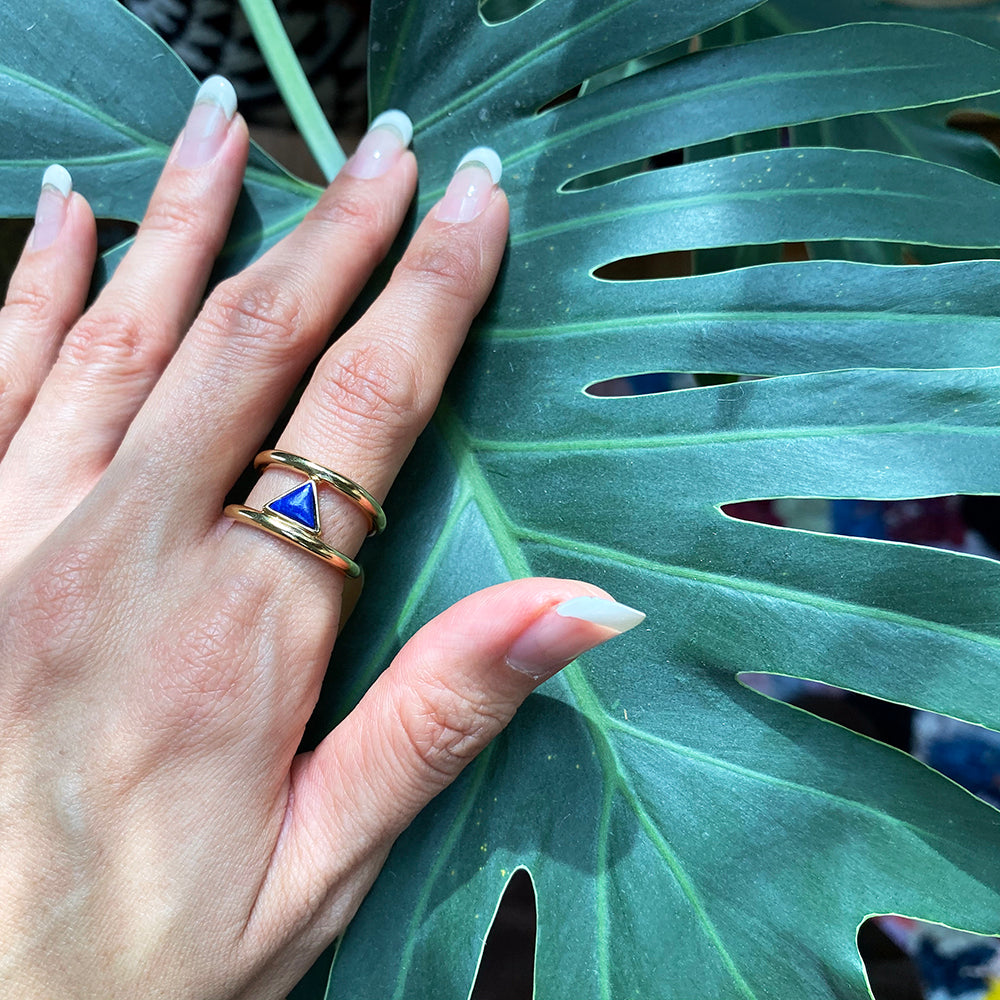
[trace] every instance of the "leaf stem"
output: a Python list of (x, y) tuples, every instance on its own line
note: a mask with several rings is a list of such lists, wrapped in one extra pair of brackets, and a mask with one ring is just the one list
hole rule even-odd
[(298, 60), (272, 0), (240, 0), (240, 5), (271, 74), (299, 131), (328, 182), (345, 162), (346, 157), (321, 108)]

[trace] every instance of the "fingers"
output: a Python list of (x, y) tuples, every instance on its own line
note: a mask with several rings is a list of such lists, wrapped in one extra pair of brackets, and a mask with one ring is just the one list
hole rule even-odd
[[(495, 153), (481, 150), (461, 162), (443, 200), (428, 213), (396, 268), (385, 291), (364, 317), (329, 349), (322, 359), (277, 445), (279, 449), (304, 456), (358, 482), (381, 500), (385, 497), (399, 469), (438, 404), (445, 381), (472, 322), (490, 292), (503, 256), (508, 222), (507, 202), (497, 183), (501, 169)], [(225, 536), (236, 560), (246, 560), (251, 551), (263, 571), (270, 569), (277, 586), (301, 587), (302, 574), (289, 572), (289, 559), (296, 560), (323, 593), (329, 592), (329, 568), (307, 554), (289, 550), (288, 543), (241, 528)], [(369, 524), (354, 506), (332, 490), (319, 490), (322, 535), (336, 548), (353, 555), (363, 539)], [(258, 508), (302, 481), (281, 469), (265, 472), (247, 503)]]
[[(0, 490), (9, 496), (9, 488), (42, 500), (30, 505), (29, 525), (10, 525), (11, 531), (28, 530), (27, 541), (44, 533), (85, 495), (104, 471), (128, 427), (192, 319), (216, 257), (223, 244), (239, 192), (248, 148), (246, 126), (235, 113), (235, 94), (227, 81), (215, 76), (202, 85), (185, 127), (165, 166), (132, 247), (92, 307), (65, 334), (59, 354), (9, 450), (6, 481), (0, 468)], [(42, 488), (58, 469), (60, 491)]]
[[(399, 469), (438, 404), (445, 381), (472, 322), (490, 293), (500, 264), (507, 232), (508, 216), (506, 199), (497, 185), (500, 174), (499, 160), (487, 166), (467, 156), (461, 163), (442, 202), (429, 213), (395, 271), (385, 292), (361, 320), (324, 356), (277, 446), (281, 449), (310, 456), (322, 464), (330, 464), (381, 498), (387, 493)], [(269, 482), (262, 482), (252, 498), (266, 501), (276, 485), (277, 474)], [(333, 496), (337, 511), (352, 513)]]
[(500, 585), (468, 597), (429, 623), (410, 640), (352, 713), (310, 754), (299, 758), (294, 773), (290, 816), (270, 887), (277, 897), (323, 899), (326, 887), (343, 885), (345, 874), (357, 866), (370, 873), (370, 858), (382, 858), (392, 842), (431, 798), (447, 785), (506, 726), (523, 700), (537, 685), (581, 653), (639, 624), (645, 615), (613, 601), (605, 592), (585, 583), (531, 578)]
[[(356, 153), (299, 226), (246, 271), (220, 284), (209, 298), (180, 349), (138, 418), (121, 455), (122, 472), (145, 464), (151, 452), (183, 454), (194, 446), (211, 451), (212, 462), (172, 468), (169, 492), (161, 498), (168, 516), (172, 509), (189, 527), (198, 516), (206, 527), (217, 525), (221, 509), (220, 501), (254, 453), (301, 378), (388, 249), (403, 220), (416, 186), (416, 160), (405, 147), (411, 135), (408, 119), (397, 113), (387, 122), (377, 119)], [(177, 506), (177, 497), (184, 497), (184, 511)]]
[(4, 306), (0, 313), (0, 458), (27, 414), (54, 361), (63, 337), (83, 311), (96, 255), (96, 227), (90, 207), (80, 195), (73, 193), (70, 175), (63, 167), (54, 164), (44, 172), (33, 229), (9, 284)]

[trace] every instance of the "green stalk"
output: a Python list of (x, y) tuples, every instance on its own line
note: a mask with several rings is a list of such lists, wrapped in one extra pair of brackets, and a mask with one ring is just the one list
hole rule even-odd
[(299, 131), (326, 179), (330, 181), (347, 159), (327, 121), (298, 60), (272, 0), (240, 0), (240, 5), (271, 74)]

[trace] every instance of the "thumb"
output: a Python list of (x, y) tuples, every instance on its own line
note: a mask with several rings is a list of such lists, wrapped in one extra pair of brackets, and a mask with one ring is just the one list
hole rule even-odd
[(458, 774), (510, 721), (519, 705), (536, 686), (585, 651), (637, 625), (645, 614), (615, 602), (602, 590), (586, 583), (551, 579), (525, 579), (502, 584), (467, 597), (427, 624), (409, 641), (352, 712), (312, 753), (298, 758), (293, 774), (293, 813), (290, 834), (300, 845), (290, 853), (310, 872), (313, 899), (343, 882), (353, 867), (368, 871), (368, 887), (393, 841), (423, 807)]

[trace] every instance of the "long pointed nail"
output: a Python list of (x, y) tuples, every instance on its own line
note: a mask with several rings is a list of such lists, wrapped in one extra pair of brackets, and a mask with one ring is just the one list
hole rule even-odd
[(355, 152), (345, 166), (344, 171), (351, 176), (362, 179), (371, 179), (385, 174), (399, 158), (412, 139), (413, 127), (409, 117), (400, 110), (388, 110), (374, 119)]
[(444, 196), (437, 206), (436, 217), (440, 222), (463, 223), (475, 219), (487, 206), (502, 175), (502, 165), (499, 155), (490, 147), (477, 147), (466, 154), (460, 162)]
[(54, 164), (48, 167), (43, 175), (30, 242), (32, 250), (41, 250), (50, 246), (56, 239), (65, 221), (69, 199), (72, 189), (72, 180), (68, 171), (60, 165)]
[(182, 167), (192, 168), (204, 165), (218, 152), (224, 141), (230, 123), (235, 115), (237, 104), (237, 96), (232, 85), (226, 78), (216, 75), (205, 80), (197, 92), (194, 103), (185, 125), (175, 162)]
[(546, 612), (532, 623), (512, 644), (507, 656), (507, 662), (512, 668), (537, 680), (545, 679), (588, 650), (633, 628), (646, 618), (644, 613), (610, 599), (582, 596), (563, 602)]

